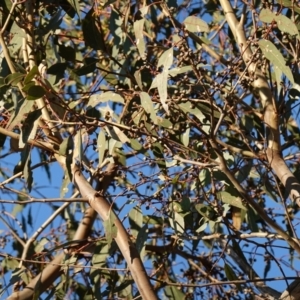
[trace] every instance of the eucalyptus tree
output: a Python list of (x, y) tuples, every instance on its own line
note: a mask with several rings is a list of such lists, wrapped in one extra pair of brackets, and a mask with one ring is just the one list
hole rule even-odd
[[(206, 1), (116, 1), (84, 0), (36, 1), (32, 0), (9, 2), (1, 2), (0, 62), (1, 127), (1, 234), (2, 298), (11, 299), (159, 299), (298, 299), (297, 260), (300, 251), (297, 226), (300, 201), (299, 166), (299, 137), (298, 118), (300, 50), (300, 6), (293, 0), (271, 1), (210, 0)], [(54, 182), (60, 185), (58, 189), (50, 189)], [(41, 218), (34, 219), (38, 211)]]

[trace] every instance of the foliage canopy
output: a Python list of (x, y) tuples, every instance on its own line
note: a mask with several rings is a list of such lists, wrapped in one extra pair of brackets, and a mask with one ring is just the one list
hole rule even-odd
[[(300, 132), (298, 126), (300, 83), (300, 6), (293, 0), (269, 1), (212, 0), (202, 1), (151, 1), (27, 0), (18, 2), (2, 1), (0, 5), (1, 21), (0, 44), (0, 85), (1, 207), (2, 285), (0, 294), (8, 299), (70, 299), (229, 299), (297, 299), (297, 259), (300, 252), (297, 226), (300, 201), (299, 164)], [(39, 203), (43, 223), (36, 215), (35, 203)], [(59, 191), (52, 189), (53, 181), (60, 185)]]

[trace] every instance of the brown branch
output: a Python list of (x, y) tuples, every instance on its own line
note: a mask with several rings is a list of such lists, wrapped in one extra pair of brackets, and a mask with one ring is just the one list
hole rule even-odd
[[(55, 257), (46, 267), (43, 271), (32, 280), (22, 291), (15, 292), (6, 300), (31, 300), (35, 291), (35, 288), (38, 284), (38, 291), (40, 294), (46, 290), (57, 278), (63, 274), (63, 268), (61, 267), (66, 254), (62, 252)], [(73, 238), (73, 241), (83, 240), (87, 239), (90, 234), (90, 232), (97, 214), (93, 208), (89, 207), (85, 212), (84, 216), (79, 225)], [(105, 191), (108, 187), (114, 175), (115, 169), (115, 164), (110, 164), (107, 168), (103, 178), (103, 182), (97, 184), (97, 189), (100, 189), (101, 184), (101, 189)], [(72, 248), (80, 246), (82, 244), (79, 242), (72, 245)]]
[(140, 293), (143, 299), (155, 300), (157, 297), (154, 291), (147, 274), (138, 252), (136, 248), (130, 239), (126, 230), (116, 214), (112, 210), (110, 203), (99, 193), (96, 192), (90, 185), (80, 171), (79, 167), (75, 166), (73, 172), (74, 178), (74, 182), (77, 186), (82, 196), (88, 199), (91, 206), (100, 216), (104, 221), (113, 215), (114, 219), (114, 223), (117, 229), (117, 233), (115, 239), (116, 242), (127, 263), (128, 267)]
[(298, 241), (294, 239), (284, 230), (275, 222), (268, 216), (264, 210), (255, 200), (251, 198), (238, 181), (230, 171), (227, 167), (226, 163), (215, 142), (211, 140), (210, 142), (213, 148), (218, 156), (220, 163), (219, 169), (224, 173), (231, 182), (235, 188), (247, 203), (255, 209), (255, 210), (266, 223), (272, 228), (281, 236), (283, 237), (292, 248), (300, 254), (300, 246)]
[[(264, 120), (267, 131), (267, 147), (266, 154), (271, 167), (274, 171), (282, 183), (289, 192), (291, 200), (294, 201), (300, 206), (300, 184), (299, 182), (290, 170), (283, 159), (281, 154), (280, 135), (279, 131), (278, 116), (274, 98), (265, 76), (259, 69), (253, 61), (249, 66), (249, 72), (254, 74), (255, 78), (253, 85), (254, 89), (258, 92), (263, 105), (264, 115)], [(229, 1), (227, 0), (219, 0), (228, 23), (235, 37), (237, 43), (240, 47), (240, 49), (243, 59), (246, 64), (251, 60), (252, 52), (247, 42), (243, 26), (244, 16), (242, 16), (240, 22), (237, 21), (235, 14)]]

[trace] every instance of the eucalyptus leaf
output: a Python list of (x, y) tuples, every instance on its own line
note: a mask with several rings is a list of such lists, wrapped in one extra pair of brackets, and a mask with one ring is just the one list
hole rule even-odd
[(201, 19), (195, 16), (188, 16), (183, 22), (187, 30), (191, 31), (192, 32), (209, 32), (209, 28), (207, 23)]
[(273, 43), (267, 40), (260, 40), (258, 43), (260, 48), (262, 52), (265, 56), (274, 66), (279, 68), (292, 83), (294, 83), (294, 80), (293, 75), (290, 68), (287, 66), (283, 56)]
[(98, 105), (98, 104), (105, 103), (109, 101), (112, 101), (118, 103), (124, 104), (124, 98), (120, 95), (116, 93), (110, 91), (108, 92), (104, 92), (106, 93), (92, 95), (89, 99), (87, 106), (94, 107)]

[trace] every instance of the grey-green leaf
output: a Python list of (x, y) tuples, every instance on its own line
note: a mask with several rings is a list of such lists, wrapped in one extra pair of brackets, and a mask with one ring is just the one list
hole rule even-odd
[(217, 193), (223, 203), (226, 203), (231, 205), (242, 209), (244, 210), (248, 209), (243, 205), (241, 198), (236, 196), (232, 195), (225, 191), (222, 191)]
[(195, 16), (188, 16), (183, 22), (187, 30), (193, 32), (209, 32), (209, 28), (207, 23), (201, 19)]
[(116, 93), (110, 91), (100, 94), (96, 94), (91, 96), (87, 105), (87, 106), (94, 107), (101, 103), (105, 103), (106, 102), (111, 101), (119, 103), (124, 104), (124, 98), (120, 95)]
[(281, 31), (289, 34), (292, 36), (297, 36), (299, 39), (299, 33), (296, 24), (289, 18), (284, 15), (280, 14), (281, 15), (276, 16), (275, 20), (276, 20), (278, 27)]
[(136, 38), (136, 43), (140, 56), (143, 57), (145, 56), (145, 50), (146, 50), (144, 38), (143, 33), (144, 22), (145, 22), (144, 18), (139, 20), (138, 20), (134, 22), (134, 30)]
[(263, 8), (260, 13), (259, 15), (259, 19), (263, 22), (267, 23), (271, 23), (275, 18), (276, 16), (271, 10), (267, 8)]
[(293, 84), (294, 80), (293, 75), (290, 68), (286, 65), (284, 58), (280, 52), (272, 42), (263, 39), (259, 41), (259, 46), (262, 52), (265, 56), (273, 65), (278, 67)]
[(142, 106), (149, 115), (150, 113), (150, 117), (154, 124), (157, 124), (157, 117), (155, 112), (154, 109), (153, 103), (148, 93), (144, 92), (142, 92), (140, 93), (141, 103)]
[(138, 206), (136, 206), (131, 209), (129, 213), (129, 221), (131, 228), (131, 234), (135, 237), (137, 237), (140, 230), (141, 230), (143, 222), (143, 216), (141, 208)]
[(164, 68), (164, 70), (168, 70), (171, 66), (173, 62), (173, 49), (171, 46), (171, 48), (165, 51), (160, 57), (158, 61), (158, 67), (163, 66)]

